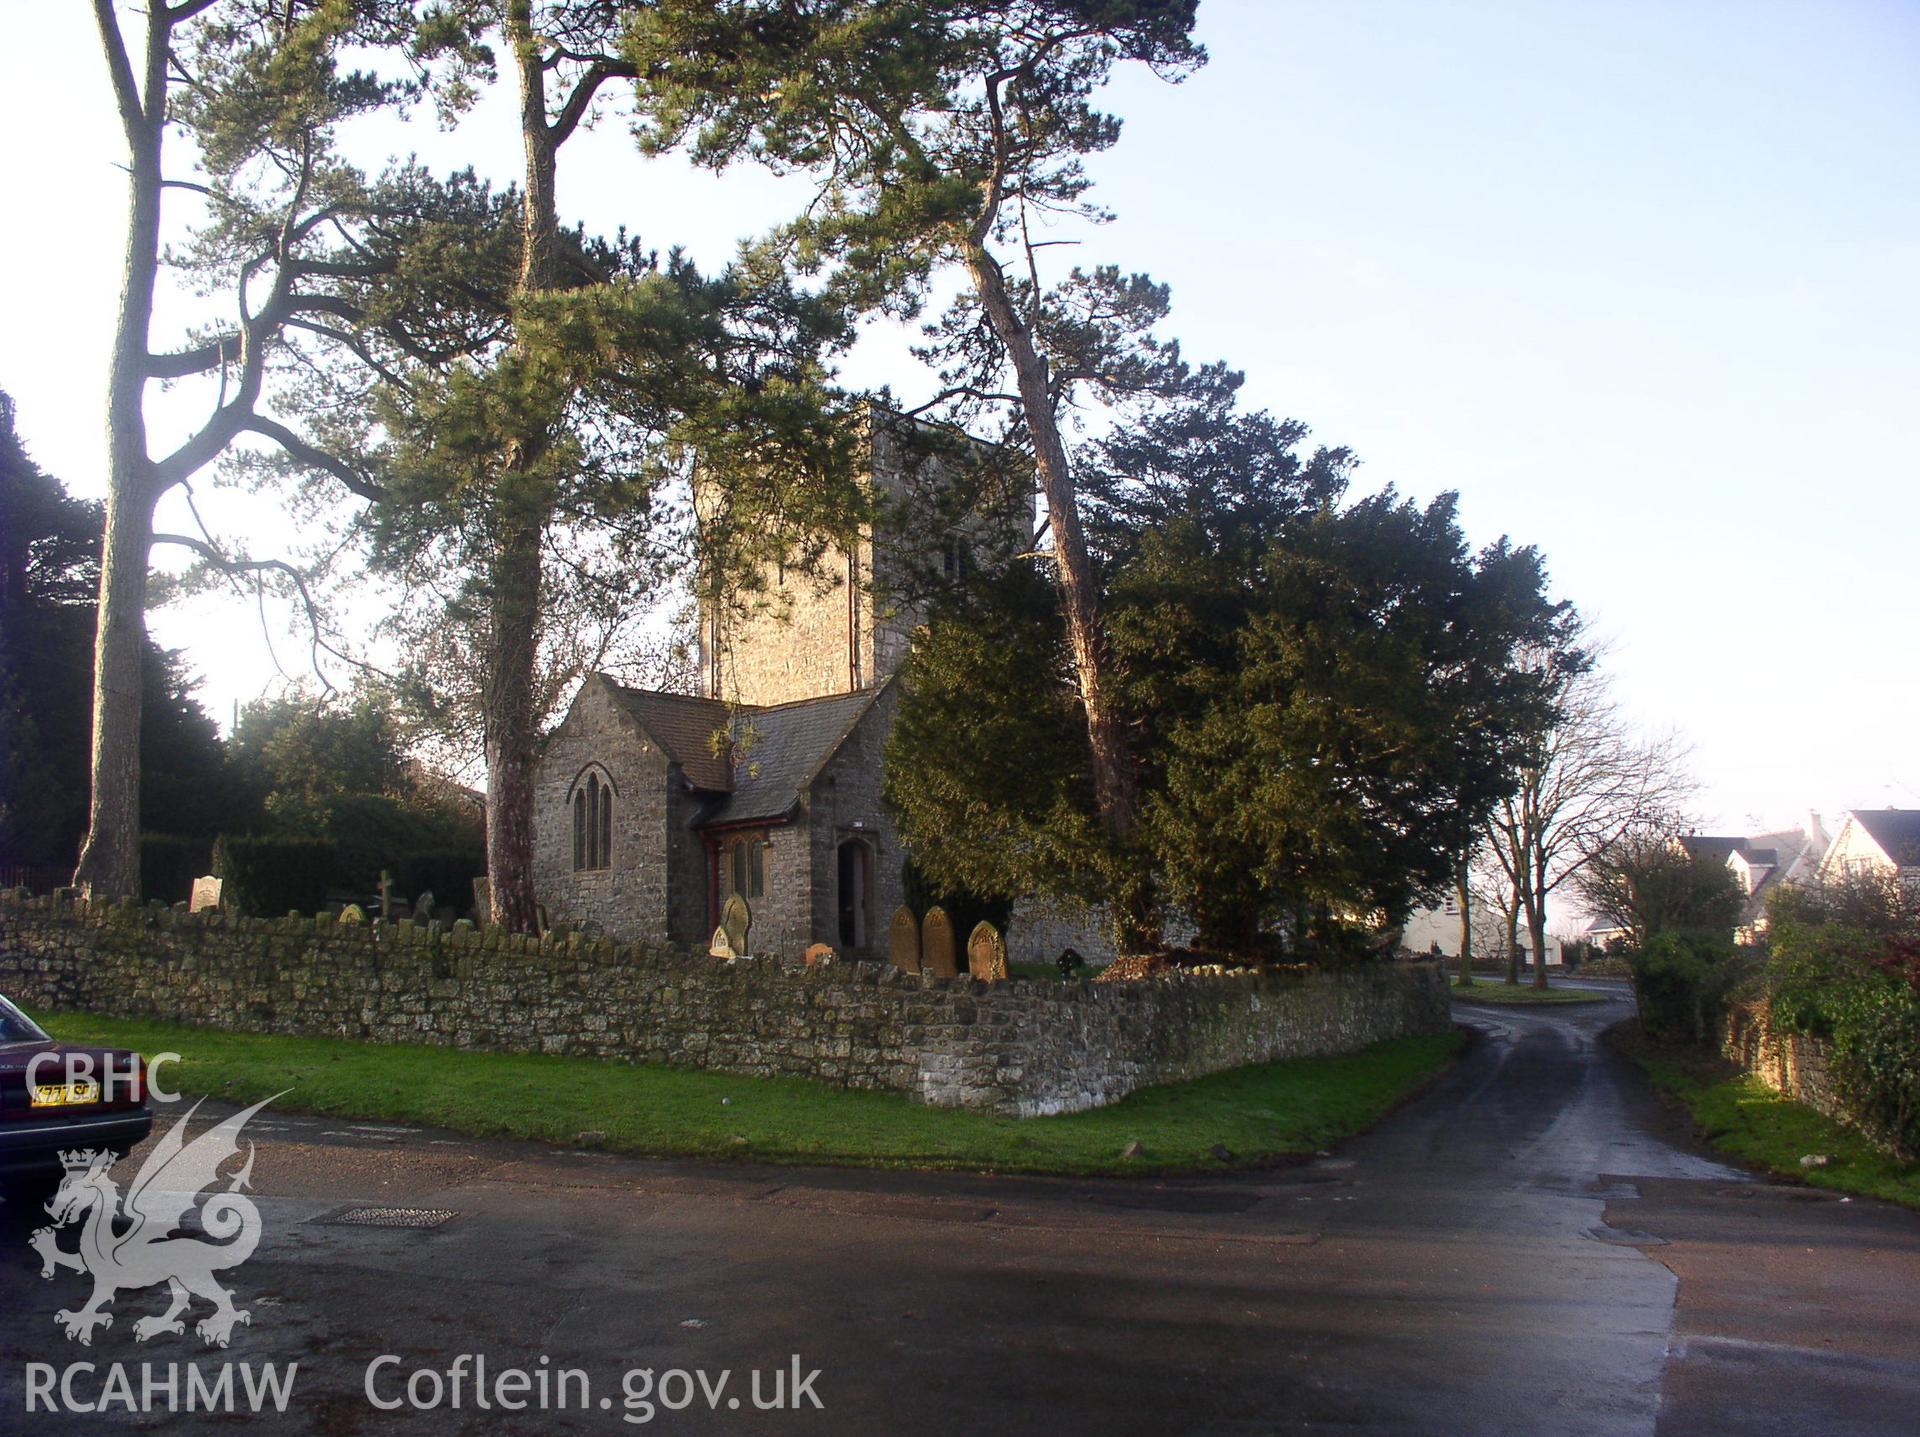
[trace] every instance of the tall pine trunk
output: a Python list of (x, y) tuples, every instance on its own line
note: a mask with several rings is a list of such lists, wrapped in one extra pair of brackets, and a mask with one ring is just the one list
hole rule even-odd
[[(484, 708), (485, 735), (487, 860), (492, 921), (518, 933), (537, 928), (537, 900), (533, 883), (534, 821), (532, 770), (537, 741), (534, 689), (542, 604), (541, 544), (551, 514), (545, 484), (537, 472), (550, 443), (542, 415), (518, 413), (526, 431), (508, 436), (494, 496), (495, 548), (489, 564), (490, 616)], [(556, 144), (546, 117), (545, 79), (527, 0), (513, 0), (505, 27), (518, 72), (525, 165), (518, 299), (554, 288), (558, 228), (555, 192)]]
[(537, 925), (537, 900), (533, 884), (534, 820), (532, 773), (537, 741), (534, 695), (540, 585), (539, 531), (527, 534), (523, 525), (508, 524), (490, 566), (491, 610), (485, 715), (486, 831), (491, 920), (517, 932), (533, 932)]
[(156, 494), (144, 420), (144, 386), (148, 376), (150, 329), (159, 256), (162, 183), (161, 154), (171, 22), (160, 5), (148, 10), (142, 94), (137, 89), (110, 0), (94, 0), (94, 9), (128, 147), (128, 221), (122, 283), (108, 382), (108, 484), (95, 643), (88, 827), (73, 882), (91, 897), (138, 896), (140, 889), (140, 746), (149, 559)]
[[(1096, 807), (1105, 835), (1123, 853), (1132, 841), (1137, 819), (1137, 796), (1130, 754), (1107, 688), (1107, 663), (1098, 594), (1082, 529), (1072, 473), (1050, 394), (1048, 366), (1011, 299), (999, 263), (978, 239), (967, 247), (967, 266), (988, 317), (1013, 366), (1054, 539), (1057, 574), (1070, 651), (1085, 716)], [(1112, 897), (1112, 915), (1121, 952), (1149, 949), (1159, 942), (1149, 883), (1134, 875)]]

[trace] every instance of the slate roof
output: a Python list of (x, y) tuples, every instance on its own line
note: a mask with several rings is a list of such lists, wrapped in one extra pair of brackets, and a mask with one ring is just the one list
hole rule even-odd
[(729, 707), (720, 701), (625, 687), (608, 681), (609, 690), (627, 711), (681, 769), (694, 788), (725, 791), (734, 787), (726, 750), (714, 753), (713, 735), (729, 727)]
[(1902, 868), (1920, 866), (1920, 810), (1900, 809), (1852, 810), (1852, 816), (1894, 863)]
[(1712, 836), (1688, 834), (1679, 840), (1684, 850), (1690, 855), (1724, 861), (1734, 852), (1745, 848), (1747, 841), (1744, 837), (1732, 836)]
[(701, 826), (783, 818), (878, 696), (879, 688), (742, 711), (736, 730), (752, 732), (736, 767), (732, 789), (699, 819)]
[(1772, 892), (1789, 878), (1797, 864), (1809, 853), (1814, 840), (1802, 829), (1792, 829), (1753, 836), (1743, 841), (1739, 850), (1751, 868), (1765, 867), (1767, 871), (1761, 874), (1754, 890), (1743, 902), (1737, 927), (1754, 928), (1764, 915)]
[[(608, 690), (679, 767), (692, 787), (715, 796), (697, 824), (726, 824), (784, 818), (881, 690), (872, 689), (763, 707), (732, 707), (720, 701), (625, 687), (608, 681)], [(746, 740), (742, 754), (714, 753), (713, 734), (728, 730), (735, 741)]]

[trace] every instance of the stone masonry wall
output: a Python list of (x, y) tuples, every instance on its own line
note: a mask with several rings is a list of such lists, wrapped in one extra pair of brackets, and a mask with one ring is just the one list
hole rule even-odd
[[(610, 698), (603, 684), (591, 683), (550, 738), (537, 771), (534, 873), (536, 894), (548, 906), (550, 922), (577, 925), (591, 922), (612, 933), (668, 933), (669, 762)], [(573, 868), (571, 793), (591, 765), (611, 780), (615, 790), (612, 859), (608, 868), (579, 871)]]
[(1830, 1077), (1827, 1045), (1819, 1039), (1805, 1034), (1775, 1031), (1766, 1004), (1750, 1003), (1736, 1006), (1728, 1015), (1722, 1035), (1722, 1052), (1768, 1087), (1839, 1122), (1858, 1126), (1837, 1095)]
[(440, 932), (439, 925), (346, 926), (328, 918), (251, 919), (0, 894), (0, 992), (32, 1009), (79, 1009), (228, 1029), (454, 1047), (583, 1055), (759, 1075), (792, 1075), (846, 1087), (901, 1091), (929, 1103), (1029, 1115), (1097, 1107), (1141, 1086), (1184, 1079), (1252, 1062), (1353, 1050), (1396, 1035), (1444, 1030), (1449, 1020), (1444, 975), (1431, 963), (1288, 975), (1185, 977), (1128, 984), (982, 983), (908, 975), (882, 964), (759, 958), (722, 963), (687, 950), (631, 948), (573, 937), (542, 942), (493, 930)]

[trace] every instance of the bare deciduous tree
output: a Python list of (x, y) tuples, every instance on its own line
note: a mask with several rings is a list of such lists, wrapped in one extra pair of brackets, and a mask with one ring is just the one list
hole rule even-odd
[(1574, 887), (1591, 912), (1630, 934), (1636, 947), (1644, 947), (1649, 938), (1668, 930), (1695, 930), (1728, 933), (1739, 920), (1744, 894), (1723, 858), (1688, 852), (1679, 840), (1686, 825), (1678, 815), (1657, 814), (1621, 835), (1577, 875)]
[[(1685, 766), (1685, 750), (1672, 735), (1646, 737), (1635, 732), (1613, 700), (1593, 647), (1580, 645), (1578, 633), (1553, 651), (1540, 653), (1537, 661), (1557, 670), (1556, 719), (1539, 737), (1534, 759), (1523, 770), (1518, 790), (1500, 805), (1486, 827), (1487, 844), (1516, 902), (1508, 924), (1513, 932), (1523, 919), (1534, 960), (1533, 985), (1544, 989), (1548, 906), (1552, 895), (1576, 881), (1612, 845), (1659, 814), (1680, 810), (1696, 786)], [(1509, 980), (1517, 981), (1518, 953), (1510, 948)]]

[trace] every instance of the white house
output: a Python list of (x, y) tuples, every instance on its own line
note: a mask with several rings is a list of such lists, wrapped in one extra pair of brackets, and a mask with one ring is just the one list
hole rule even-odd
[(1877, 872), (1897, 876), (1907, 882), (1920, 883), (1920, 809), (1848, 810), (1818, 866), (1821, 876), (1829, 879)]
[[(1402, 947), (1416, 954), (1438, 954), (1457, 959), (1460, 949), (1460, 915), (1457, 897), (1449, 896), (1434, 907), (1420, 909), (1410, 916), (1403, 928)], [(1473, 949), (1476, 959), (1505, 959), (1506, 932), (1504, 917), (1492, 903), (1476, 903), (1472, 915)], [(1550, 967), (1562, 964), (1561, 940), (1549, 934), (1546, 941), (1546, 963)], [(1527, 952), (1528, 938), (1523, 920), (1518, 937), (1524, 960), (1531, 963), (1531, 954)]]

